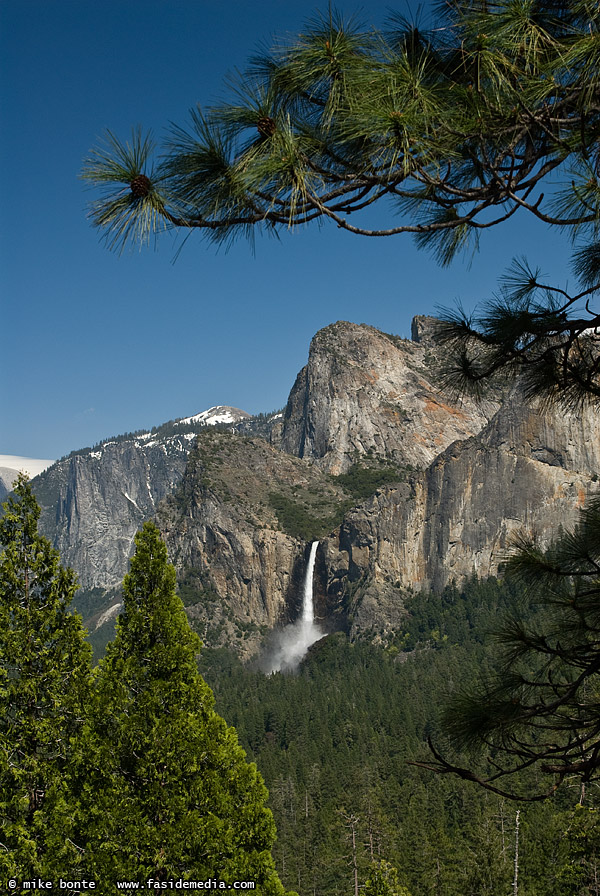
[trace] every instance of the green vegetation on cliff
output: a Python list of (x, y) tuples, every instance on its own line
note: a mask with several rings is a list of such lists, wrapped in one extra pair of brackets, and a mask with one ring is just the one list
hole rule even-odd
[(363, 501), (384, 485), (403, 479), (404, 473), (393, 467), (383, 463), (377, 463), (373, 459), (369, 465), (363, 462), (355, 462), (346, 473), (341, 474), (336, 477), (337, 482), (351, 495), (355, 502)]
[(353, 464), (347, 473), (327, 477), (325, 473), (323, 479), (330, 482), (339, 492), (340, 485), (343, 491), (335, 505), (324, 493), (324, 488), (294, 490), (291, 497), (280, 491), (269, 492), (269, 502), (276, 512), (278, 521), (285, 532), (307, 542), (323, 537), (331, 532), (341, 524), (345, 516), (352, 507), (373, 495), (380, 487), (403, 478), (403, 473), (396, 468), (372, 459), (369, 465), (357, 462)]

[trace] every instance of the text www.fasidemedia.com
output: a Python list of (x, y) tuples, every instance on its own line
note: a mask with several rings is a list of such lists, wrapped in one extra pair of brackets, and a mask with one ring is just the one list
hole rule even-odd
[[(145, 881), (115, 881), (116, 891), (159, 890), (254, 890), (256, 886), (255, 881), (249, 880), (228, 883), (216, 878), (211, 878), (201, 881), (172, 878), (161, 880), (150, 878)], [(12, 878), (7, 881), (8, 890), (17, 896), (35, 891), (60, 891), (68, 893), (96, 890), (99, 886), (95, 880), (70, 880), (61, 878), (57, 881), (39, 878), (27, 880), (19, 880)]]

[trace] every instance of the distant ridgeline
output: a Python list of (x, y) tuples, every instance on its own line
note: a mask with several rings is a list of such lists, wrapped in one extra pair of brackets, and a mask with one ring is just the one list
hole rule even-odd
[(93, 446), (74, 450), (60, 460), (64, 460), (74, 456), (82, 456), (100, 450), (113, 443), (118, 444), (125, 442), (146, 441), (152, 439), (167, 439), (175, 436), (196, 435), (208, 426), (224, 431), (249, 432), (259, 435), (268, 434), (272, 427), (272, 422), (284, 413), (280, 410), (266, 414), (262, 413), (253, 416), (240, 409), (222, 406), (216, 406), (205, 411), (187, 418), (175, 419), (153, 427), (149, 430), (142, 429), (113, 436)]
[(541, 411), (523, 402), (519, 385), (478, 405), (469, 399), (457, 402), (439, 386), (441, 351), (432, 337), (435, 320), (421, 317), (414, 320), (411, 341), (364, 326), (340, 321), (319, 331), (311, 342), (307, 364), (298, 374), (284, 411), (252, 417), (239, 409), (220, 407), (141, 432), (119, 436), (63, 458), (36, 478), (33, 487), (43, 509), (41, 527), (78, 574), (82, 587), (77, 602), (98, 645), (110, 637), (119, 601), (118, 591), (132, 551), (133, 537), (145, 519), (155, 519), (165, 537), (189, 618), (207, 647), (232, 647), (243, 659), (256, 655), (267, 634), (299, 617), (306, 543), (319, 539), (314, 576), (315, 612), (326, 632), (341, 631), (392, 646), (405, 625), (407, 595), (424, 589), (440, 593), (449, 582), (497, 574), (513, 536), (521, 528), (537, 531), (543, 544), (559, 526), (573, 523), (587, 495), (597, 492), (600, 467), (600, 423), (596, 414)]
[(54, 460), (44, 459), (39, 459), (10, 455), (0, 455), (0, 501), (3, 501), (7, 494), (11, 491), (14, 484), (17, 479), (19, 472), (24, 472), (31, 478), (38, 475), (54, 463)]

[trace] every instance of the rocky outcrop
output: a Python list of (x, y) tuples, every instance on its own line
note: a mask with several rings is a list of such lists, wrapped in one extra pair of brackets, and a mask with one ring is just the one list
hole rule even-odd
[(171, 558), (177, 568), (180, 592), (194, 625), (209, 646), (232, 644), (244, 655), (253, 653), (267, 631), (294, 618), (298, 614), (306, 543), (313, 535), (318, 536), (347, 496), (332, 479), (308, 462), (282, 453), (263, 440), (218, 433), (206, 433), (200, 436), (190, 456), (184, 478), (174, 494), (163, 502), (158, 510), (157, 521), (164, 535)]
[(74, 568), (83, 587), (110, 589), (120, 584), (126, 571), (136, 533), (144, 521), (153, 517), (159, 501), (171, 492), (183, 475), (190, 447), (196, 435), (157, 439), (146, 433), (145, 436), (109, 441), (92, 450), (76, 453), (60, 461), (34, 480), (34, 490), (42, 509), (40, 528), (59, 550), (63, 562)]
[(344, 322), (338, 322), (318, 332), (311, 342), (308, 363), (299, 374), (290, 395), (285, 412), (280, 447), (285, 451), (300, 457), (310, 458), (322, 468), (337, 474), (344, 472), (361, 456), (375, 455), (398, 465), (423, 469), (454, 440), (467, 438), (480, 431), (497, 406), (482, 407), (469, 400), (455, 402), (439, 388), (435, 378), (440, 365), (439, 350), (432, 342), (433, 318), (417, 318), (412, 332), (418, 341), (413, 342), (383, 333), (371, 327)]
[(513, 394), (478, 436), (451, 444), (424, 472), (412, 476), (410, 481), (381, 489), (368, 503), (350, 512), (337, 533), (327, 541), (326, 555), (329, 559), (327, 587), (338, 594), (341, 583), (353, 589), (353, 625), (355, 630), (391, 628), (401, 620), (405, 589), (431, 588), (438, 590), (453, 579), (460, 581), (474, 572), (481, 576), (495, 575), (505, 560), (516, 532), (536, 535), (542, 545), (548, 543), (561, 526), (573, 526), (588, 495), (598, 492), (597, 472), (600, 468), (600, 421), (594, 413), (577, 414), (535, 409), (525, 404), (518, 394)]

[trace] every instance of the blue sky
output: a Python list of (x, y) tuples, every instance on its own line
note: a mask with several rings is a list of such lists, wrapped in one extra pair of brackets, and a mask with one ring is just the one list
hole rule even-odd
[[(310, 339), (319, 328), (342, 318), (409, 337), (411, 318), (460, 299), (468, 307), (488, 297), (512, 256), (525, 254), (562, 286), (568, 278), (568, 246), (562, 237), (526, 217), (484, 234), (479, 254), (442, 270), (406, 236), (367, 240), (324, 226), (284, 235), (280, 241), (259, 238), (254, 251), (243, 241), (225, 253), (192, 234), (174, 262), (179, 242), (169, 234), (158, 242), (158, 249), (126, 251), (120, 256), (108, 252), (87, 220), (85, 209), (91, 195), (79, 176), (83, 159), (108, 127), (124, 139), (138, 123), (159, 137), (170, 122), (186, 123), (190, 107), (214, 103), (225, 94), (224, 79), (236, 68), (240, 69), (259, 45), (298, 31), (319, 6), (294, 0), (239, 3), (191, 0), (0, 0), (0, 252), (1, 304), (0, 453), (53, 459), (117, 433), (145, 428), (219, 404), (232, 404), (253, 413), (283, 407), (296, 375), (306, 361)], [(405, 11), (408, 5), (373, 2), (360, 5), (352, 0), (338, 8), (359, 15), (366, 24), (381, 25), (391, 7)]]

